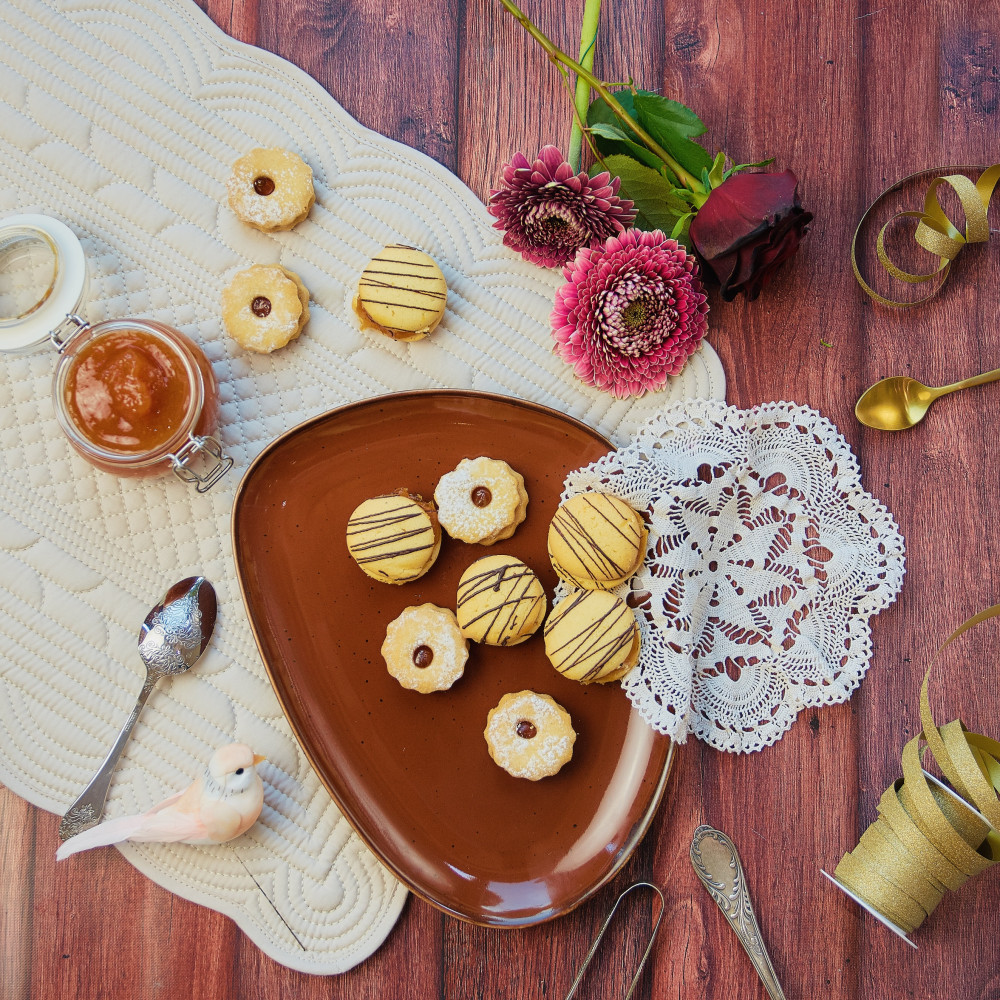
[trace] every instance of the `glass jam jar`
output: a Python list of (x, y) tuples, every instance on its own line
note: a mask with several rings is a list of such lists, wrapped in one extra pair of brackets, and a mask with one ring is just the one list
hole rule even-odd
[(217, 383), (209, 362), (198, 346), (178, 330), (153, 320), (125, 319), (88, 324), (77, 315), (86, 285), (86, 267), (81, 243), (64, 224), (48, 217), (24, 215), (0, 221), (0, 350), (13, 353), (33, 350), (48, 340), (56, 346), (60, 355), (53, 378), (53, 400), (58, 421), (74, 450), (97, 468), (121, 476), (151, 476), (170, 471), (202, 493), (210, 489), (233, 465), (212, 433), (219, 413)]

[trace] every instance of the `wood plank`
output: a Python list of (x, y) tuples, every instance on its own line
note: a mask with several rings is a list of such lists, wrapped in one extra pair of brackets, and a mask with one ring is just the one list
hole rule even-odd
[[(920, 728), (917, 699), (921, 678), (940, 642), (965, 618), (998, 598), (989, 552), (1000, 540), (996, 522), (983, 514), (993, 508), (994, 476), (1000, 450), (990, 426), (999, 398), (986, 387), (940, 402), (921, 426), (898, 436), (863, 431), (859, 445), (870, 482), (896, 513), (908, 544), (908, 583), (898, 607), (886, 618), (877, 684), (867, 683), (857, 703), (862, 740), (859, 767), (862, 789), (861, 824), (871, 821), (879, 793), (900, 773), (900, 749)], [(859, 207), (904, 173), (927, 166), (996, 160), (997, 108), (988, 91), (996, 62), (993, 50), (1000, 35), (1000, 15), (995, 6), (973, 17), (965, 3), (936, 3), (935, 16), (915, 30), (904, 12), (893, 6), (864, 19), (861, 37), (865, 52), (866, 171), (858, 187)], [(1000, 334), (995, 323), (996, 246), (988, 253), (966, 250), (946, 290), (930, 303), (903, 313), (866, 306), (862, 381), (867, 383), (887, 374), (910, 374), (930, 384), (942, 384), (1000, 364)], [(862, 979), (871, 996), (899, 995), (902, 980), (909, 995), (985, 997), (995, 992), (999, 947), (984, 916), (994, 907), (998, 883), (995, 869), (945, 899), (915, 936), (921, 950), (915, 962), (902, 945), (867, 919), (862, 924), (857, 958)], [(932, 690), (941, 722), (961, 713), (969, 724), (996, 733), (996, 712), (980, 702), (987, 689), (984, 673), (1000, 633), (989, 623), (941, 659)], [(925, 182), (903, 192), (894, 210), (919, 206)], [(892, 71), (900, 57), (900, 31), (905, 32), (905, 74)], [(979, 697), (959, 697), (963, 688)]]
[[(986, 386), (940, 402), (922, 427), (898, 436), (863, 430), (852, 415), (856, 395), (883, 374), (908, 373), (937, 384), (1000, 365), (996, 311), (997, 247), (967, 249), (946, 292), (926, 306), (900, 314), (871, 305), (854, 285), (845, 255), (855, 221), (881, 187), (922, 166), (997, 158), (999, 10), (950, 0), (922, 6), (876, 1), (737, 4), (706, 0), (650, 6), (641, 0), (606, 0), (597, 67), (607, 79), (627, 78), (691, 104), (707, 122), (710, 143), (744, 160), (772, 154), (799, 174), (803, 200), (817, 217), (800, 253), (757, 302), (724, 304), (712, 293), (711, 340), (724, 361), (731, 403), (744, 407), (788, 398), (814, 406), (838, 425), (861, 459), (865, 485), (894, 511), (908, 543), (908, 579), (899, 603), (874, 620), (872, 669), (850, 704), (806, 712), (779, 744), (751, 757), (721, 755), (693, 741), (681, 749), (665, 803), (641, 848), (613, 883), (571, 915), (538, 929), (508, 932), (471, 927), (412, 899), (382, 949), (355, 970), (336, 978), (296, 974), (265, 957), (227, 918), (174, 897), (140, 875), (114, 851), (94, 852), (56, 867), (53, 856), (57, 821), (0, 789), (1, 861), (19, 877), (4, 882), (0, 934), (4, 997), (133, 996), (140, 982), (149, 996), (498, 998), (563, 996), (600, 922), (622, 888), (637, 878), (653, 878), (667, 893), (666, 916), (638, 997), (762, 998), (749, 962), (691, 870), (687, 854), (693, 828), (705, 821), (731, 832), (743, 856), (765, 939), (789, 996), (990, 998), (997, 995), (1000, 949), (992, 932), (1000, 875), (995, 869), (947, 898), (917, 935), (918, 954), (891, 937), (821, 879), (873, 818), (876, 798), (898, 772), (900, 748), (919, 728), (916, 697), (924, 667), (948, 630), (1000, 596), (990, 553), (1000, 540), (992, 512), (1000, 447), (994, 426), (999, 388)], [(343, 0), (335, 5), (298, 0), (204, 0), (203, 5), (224, 30), (287, 56), (313, 74), (359, 121), (438, 158), (484, 198), (514, 150), (533, 155), (545, 141), (566, 147), (571, 116), (558, 73), (495, 0), (436, 0), (419, 11), (396, 0)], [(932, 687), (942, 720), (960, 714), (973, 727), (998, 736), (990, 673), (1000, 625), (988, 624), (943, 659)], [(597, 961), (582, 996), (621, 996), (655, 909), (640, 900)], [(556, 5), (524, 0), (523, 7), (569, 51), (575, 51), (582, 0)]]

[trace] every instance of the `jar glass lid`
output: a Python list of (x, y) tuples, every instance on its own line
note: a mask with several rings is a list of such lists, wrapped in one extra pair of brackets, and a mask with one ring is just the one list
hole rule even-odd
[(67, 317), (81, 306), (86, 281), (86, 266), (83, 250), (78, 238), (64, 223), (43, 215), (17, 215), (0, 220), (0, 352), (17, 352), (29, 350), (45, 342)]

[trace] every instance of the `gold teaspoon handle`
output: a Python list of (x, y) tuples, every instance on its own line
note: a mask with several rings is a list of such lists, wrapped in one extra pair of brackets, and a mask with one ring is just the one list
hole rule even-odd
[(936, 391), (938, 395), (942, 395), (962, 389), (991, 383), (1000, 379), (1000, 369), (996, 369), (991, 371), (980, 374), (940, 388)]
[(727, 835), (709, 826), (702, 825), (696, 829), (690, 850), (691, 860), (697, 875), (721, 910), (749, 956), (772, 1000), (786, 1000), (759, 931), (746, 883), (744, 870), (733, 842)]

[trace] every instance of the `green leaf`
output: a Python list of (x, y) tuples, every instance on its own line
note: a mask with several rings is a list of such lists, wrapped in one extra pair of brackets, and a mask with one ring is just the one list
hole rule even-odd
[(721, 184), (725, 178), (724, 171), (726, 157), (724, 152), (718, 152), (708, 174), (709, 184), (709, 190), (713, 189)]
[(695, 213), (689, 213), (679, 218), (671, 230), (670, 236), (689, 249), (689, 229)]
[(731, 176), (736, 173), (745, 169), (764, 167), (774, 163), (776, 158), (772, 157), (763, 161), (752, 163), (747, 163), (735, 165), (725, 172), (723, 176), (723, 180), (727, 180)]
[[(617, 155), (626, 155), (657, 171), (664, 167), (663, 161), (640, 143), (631, 128), (624, 126), (599, 96), (592, 102), (587, 115), (587, 122), (598, 149), (604, 156)], [(627, 91), (618, 91), (615, 96), (629, 110), (622, 99), (622, 95), (628, 96), (630, 104), (631, 94)]]
[(638, 91), (633, 101), (639, 124), (669, 153), (687, 170), (697, 177), (712, 165), (712, 158), (702, 145), (692, 141), (693, 137), (706, 133), (706, 128), (696, 114), (684, 105), (648, 91)]
[(695, 192), (685, 188), (678, 187), (673, 190), (673, 197), (685, 205), (683, 211), (689, 211), (689, 206), (695, 208), (700, 207), (698, 204), (698, 197)]
[(636, 226), (645, 229), (658, 229), (669, 232), (681, 216), (690, 213), (690, 205), (677, 197), (673, 185), (663, 175), (624, 155), (613, 155), (606, 158), (606, 164), (611, 173), (621, 178), (621, 194), (634, 201), (637, 214)]

